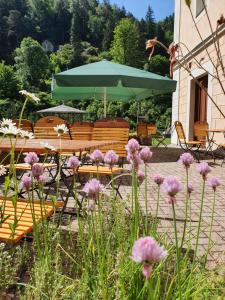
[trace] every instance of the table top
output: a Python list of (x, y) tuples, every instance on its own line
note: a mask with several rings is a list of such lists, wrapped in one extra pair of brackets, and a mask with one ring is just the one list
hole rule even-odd
[(207, 129), (206, 131), (208, 132), (217, 133), (225, 133), (225, 129)]
[[(16, 145), (15, 146), (15, 151), (18, 152), (22, 151), (25, 152), (31, 152), (42, 153), (46, 151), (44, 147), (41, 143), (45, 142), (54, 147), (57, 150), (51, 152), (55, 152), (59, 153), (60, 151), (60, 140), (58, 139), (32, 139), (30, 140), (18, 139), (15, 144), (15, 140), (12, 140), (12, 143)], [(112, 141), (114, 140), (109, 141), (105, 140), (106, 141), (102, 141), (94, 140), (96, 141), (75, 140), (61, 140), (61, 151), (64, 152), (76, 152), (88, 150), (96, 149), (102, 146), (118, 144), (118, 141)], [(9, 139), (2, 139), (4, 140), (0, 140), (0, 150), (3, 151), (10, 151), (11, 149), (11, 144)]]

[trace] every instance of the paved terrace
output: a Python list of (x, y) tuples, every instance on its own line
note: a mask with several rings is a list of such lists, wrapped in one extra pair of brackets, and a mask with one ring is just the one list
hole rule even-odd
[[(154, 155), (148, 169), (148, 190), (149, 200), (148, 204), (150, 213), (154, 215), (156, 211), (157, 197), (157, 187), (152, 179), (153, 175), (154, 174), (158, 173), (165, 176), (168, 175), (175, 175), (180, 179), (183, 185), (183, 189), (177, 198), (176, 211), (177, 218), (178, 220), (177, 225), (181, 235), (183, 229), (185, 209), (185, 195), (186, 173), (184, 168), (177, 160), (181, 152), (179, 148), (156, 148), (158, 149), (153, 149)], [(213, 266), (218, 263), (225, 262), (225, 178), (224, 174), (225, 168), (225, 163), (221, 168), (221, 160), (217, 160), (217, 164), (213, 164), (212, 160), (205, 160), (212, 166), (212, 171), (211, 175), (216, 176), (221, 180), (221, 185), (218, 189), (216, 199), (216, 204), (212, 238), (214, 245), (210, 252), (209, 259), (209, 265)], [(191, 198), (192, 214), (192, 237), (196, 235), (197, 229), (197, 224), (200, 208), (202, 182), (202, 178), (196, 170), (196, 163), (189, 169), (189, 180), (193, 185), (195, 190), (194, 191)], [(205, 193), (202, 227), (199, 242), (199, 255), (203, 254), (208, 242), (209, 228), (213, 196), (212, 188), (207, 185)], [(166, 202), (167, 197), (162, 192), (161, 194), (160, 206), (158, 215), (159, 219), (159, 231), (167, 233), (169, 239), (174, 240), (172, 214), (172, 206)], [(126, 179), (120, 190), (124, 198), (130, 192), (131, 188)], [(144, 185), (142, 183), (140, 195), (140, 204), (145, 212), (144, 189)], [(188, 223), (186, 233), (189, 237), (190, 228)], [(72, 228), (76, 229), (76, 220), (73, 220)], [(68, 205), (74, 206), (74, 202), (71, 200)], [(193, 242), (196, 241), (194, 237)]]

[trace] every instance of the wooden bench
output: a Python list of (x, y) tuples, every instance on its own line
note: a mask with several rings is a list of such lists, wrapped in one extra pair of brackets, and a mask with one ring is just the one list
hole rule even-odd
[(91, 140), (92, 138), (92, 136), (94, 124), (90, 122), (83, 122), (77, 121), (79, 122), (76, 122), (72, 125), (70, 127), (70, 133), (73, 140)]
[(92, 140), (114, 140), (119, 142), (117, 144), (101, 147), (100, 150), (104, 153), (105, 153), (109, 150), (114, 150), (120, 158), (124, 159), (127, 155), (125, 147), (128, 142), (129, 134), (129, 124), (127, 121), (123, 120), (111, 120), (107, 121), (103, 120), (103, 121), (100, 120), (95, 123), (94, 129), (93, 131)]
[[(33, 222), (31, 210), (29, 201), (25, 200), (18, 199), (16, 210), (18, 219), (19, 217), (18, 225), (15, 230), (15, 234), (13, 236), (9, 224), (13, 223), (15, 214), (11, 198), (7, 198), (5, 202), (5, 206), (4, 215), (5, 217), (9, 216), (3, 223), (0, 227), (0, 241), (7, 243), (15, 244), (15, 243), (19, 242), (22, 238), (33, 230)], [(53, 206), (52, 202), (49, 201), (45, 201), (45, 205), (42, 207), (44, 216), (46, 218), (50, 217), (53, 213), (55, 208)], [(41, 205), (40, 201), (36, 200), (34, 202), (35, 218), (36, 222), (40, 222), (42, 217), (41, 212)], [(65, 204), (61, 202), (56, 202), (56, 208), (62, 207)], [(0, 205), (4, 204), (4, 200), (1, 196), (0, 201)]]
[[(24, 119), (22, 119), (20, 123), (20, 128), (27, 131), (32, 132), (33, 132), (33, 124), (30, 120)], [(14, 119), (13, 121), (16, 125), (18, 128), (19, 124), (19, 119)]]
[[(56, 139), (59, 137), (54, 129), (57, 125), (65, 124), (68, 128), (68, 123), (64, 120), (58, 117), (52, 116), (48, 116), (40, 119), (35, 123), (34, 128), (34, 132), (35, 138), (40, 139)], [(67, 133), (62, 135), (61, 138), (64, 139), (70, 140), (71, 138), (69, 130)]]

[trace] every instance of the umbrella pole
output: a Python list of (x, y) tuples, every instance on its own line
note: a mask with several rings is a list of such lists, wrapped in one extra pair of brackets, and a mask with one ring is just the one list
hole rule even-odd
[(107, 98), (106, 100), (107, 96), (106, 87), (104, 87), (104, 101), (103, 99), (104, 103), (104, 118), (106, 118), (107, 114)]

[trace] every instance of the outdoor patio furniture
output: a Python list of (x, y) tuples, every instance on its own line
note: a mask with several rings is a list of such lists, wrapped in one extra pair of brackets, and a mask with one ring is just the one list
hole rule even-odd
[[(34, 128), (34, 132), (35, 138), (40, 139), (55, 139), (58, 137), (56, 132), (54, 129), (57, 125), (66, 124), (64, 125), (68, 126), (68, 123), (64, 120), (58, 117), (52, 116), (48, 116), (40, 119), (35, 123)], [(70, 140), (71, 138), (69, 130), (68, 133), (62, 135), (61, 138), (61, 139), (65, 139)]]
[(169, 125), (166, 129), (167, 130), (161, 131), (163, 132), (157, 131), (157, 136), (156, 134), (155, 138), (157, 142), (157, 144), (155, 146), (156, 148), (160, 146), (161, 145), (162, 145), (166, 148), (168, 147), (166, 141), (165, 143), (166, 139), (170, 138), (172, 133), (174, 129), (174, 124), (173, 126)]
[(93, 141), (97, 140), (99, 141), (103, 140), (114, 141), (118, 141), (115, 144), (102, 147), (99, 149), (104, 153), (105, 153), (109, 150), (114, 150), (119, 156), (121, 160), (120, 163), (123, 164), (123, 162), (127, 155), (125, 147), (128, 142), (129, 134), (129, 123), (125, 120), (117, 122), (116, 120), (100, 120), (96, 122), (95, 121), (92, 138)]
[[(7, 243), (14, 244), (18, 242), (29, 233), (33, 230), (33, 221), (31, 208), (29, 200), (19, 199), (17, 201), (16, 210), (16, 214), (18, 222), (17, 226), (15, 230), (15, 234), (12, 235), (12, 232), (10, 228), (10, 224), (14, 223), (15, 213), (15, 209), (11, 198), (6, 198), (0, 197), (0, 205), (5, 205), (4, 216), (6, 219), (0, 227), (0, 241)], [(57, 202), (54, 207), (52, 202), (46, 200), (43, 206), (39, 200), (34, 200), (34, 208), (35, 220), (37, 223), (41, 222), (42, 217), (47, 218), (52, 215), (56, 208), (59, 208), (63, 206), (63, 202)]]
[[(32, 168), (30, 167), (32, 166), (27, 163), (17, 163), (13, 166), (16, 171), (17, 171), (16, 174), (17, 180), (21, 180), (24, 174), (28, 172), (31, 172)], [(51, 185), (51, 183), (55, 181), (56, 171), (54, 175), (54, 170), (58, 169), (57, 168), (57, 164), (55, 163), (35, 163), (41, 165), (42, 165), (45, 171), (47, 171), (50, 176), (50, 180), (44, 184), (47, 185)], [(19, 197), (23, 197), (24, 194), (28, 192), (27, 191), (20, 189), (17, 192)], [(37, 193), (39, 197), (38, 189), (39, 190), (37, 185), (34, 189)], [(9, 170), (10, 169), (10, 165), (6, 165), (5, 167)], [(46, 199), (48, 195), (48, 192), (45, 197)], [(12, 186), (11, 188), (13, 190), (14, 190)]]
[(221, 165), (222, 166), (225, 160), (225, 145), (223, 144), (217, 144), (215, 141), (215, 137), (214, 139), (215, 134), (220, 133), (224, 135), (225, 138), (225, 129), (207, 129), (208, 139), (208, 145), (206, 149), (206, 152), (212, 153), (214, 160), (214, 164), (215, 162), (215, 158), (218, 157), (222, 158), (223, 159)]
[(79, 122), (76, 122), (72, 125), (70, 127), (70, 133), (73, 140), (90, 140), (92, 139), (92, 135), (94, 126), (94, 123), (88, 122), (83, 122), (77, 121)]
[[(32, 132), (34, 131), (33, 124), (30, 120), (24, 119), (22, 119), (20, 123), (20, 128), (24, 130)], [(15, 123), (18, 128), (19, 124), (19, 119), (15, 119), (14, 118), (13, 123)]]
[(179, 144), (183, 151), (187, 152), (191, 152), (198, 162), (199, 162), (200, 156), (200, 149), (204, 144), (204, 142), (200, 141), (187, 140), (184, 132), (182, 123), (179, 121), (175, 121), (174, 125), (177, 133), (178, 139)]
[[(94, 176), (99, 178), (100, 181), (102, 178), (106, 179), (111, 188), (114, 188), (115, 192), (115, 196), (119, 195), (120, 199), (122, 196), (119, 190), (121, 185), (122, 180), (122, 176), (117, 180), (115, 180), (113, 184), (112, 179), (112, 178), (122, 174), (124, 170), (123, 168), (115, 167), (114, 166), (111, 170), (108, 166), (99, 166), (99, 167), (91, 165), (81, 165), (77, 170), (67, 169), (71, 176), (74, 175), (78, 178), (77, 180), (81, 185), (82, 187), (87, 181), (87, 180)], [(69, 197), (72, 196), (73, 198), (77, 198), (78, 208), (82, 210), (82, 204), (85, 198), (85, 194), (83, 194), (80, 200), (78, 199), (77, 195), (75, 195), (74, 186), (74, 182), (72, 179), (72, 183), (68, 183), (64, 178), (64, 182), (68, 190), (68, 193), (65, 200), (64, 199), (65, 205), (64, 207), (66, 207)], [(84, 176), (84, 179), (81, 177)], [(79, 191), (75, 191), (78, 192), (79, 195)]]

